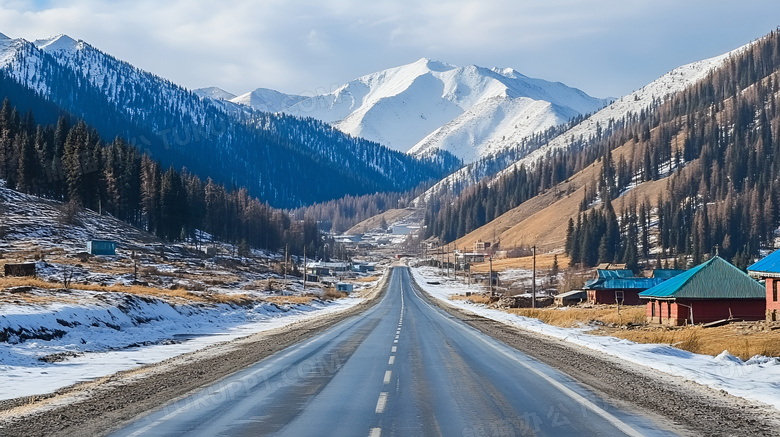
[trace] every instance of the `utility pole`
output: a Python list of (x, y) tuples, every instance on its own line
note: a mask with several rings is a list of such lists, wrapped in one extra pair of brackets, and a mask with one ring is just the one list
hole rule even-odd
[(284, 266), (284, 276), (285, 284), (286, 286), (287, 278), (287, 271), (288, 265), (287, 267), (288, 259), (288, 244), (286, 244), (285, 247)]
[(304, 244), (303, 253), (304, 260), (303, 265), (303, 289), (305, 292), (306, 287), (307, 273), (307, 268), (306, 247)]
[(489, 259), (489, 283), (490, 295), (492, 298), (493, 294), (493, 279), (492, 260), (492, 256), (490, 256)]
[(536, 245), (532, 246), (533, 261), (533, 265), (532, 269), (533, 271), (532, 278), (532, 308), (536, 309)]
[(450, 259), (450, 253), (449, 244), (448, 244), (446, 249), (447, 253), (447, 263), (446, 265), (447, 269), (446, 273), (446, 277), (449, 278)]

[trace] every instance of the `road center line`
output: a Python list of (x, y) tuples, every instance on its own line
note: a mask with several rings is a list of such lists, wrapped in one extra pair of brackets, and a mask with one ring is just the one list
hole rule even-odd
[(380, 414), (384, 412), (386, 406), (388, 394), (387, 392), (381, 392), (376, 406), (375, 413)]
[(397, 353), (397, 346), (393, 346), (391, 350), (391, 352), (395, 353), (396, 351)]
[(391, 356), (390, 356), (388, 364), (391, 365), (393, 365), (395, 360), (395, 356), (393, 355)]
[(384, 384), (389, 384), (391, 380), (392, 375), (392, 371), (389, 370), (385, 372), (385, 373), (383, 381)]
[(376, 427), (378, 428), (373, 428), (370, 430), (369, 437), (381, 437), (381, 428)]

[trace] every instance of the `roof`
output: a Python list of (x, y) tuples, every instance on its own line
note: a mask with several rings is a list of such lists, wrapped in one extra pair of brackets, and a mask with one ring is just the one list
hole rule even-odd
[(640, 278), (631, 277), (627, 278), (606, 278), (586, 281), (585, 288), (593, 290), (614, 290), (637, 289), (645, 290), (659, 284), (664, 281), (664, 279), (658, 278)]
[(761, 285), (739, 269), (719, 257), (715, 256), (710, 260), (672, 278), (667, 280), (662, 283), (639, 294), (643, 298), (680, 299), (765, 299), (765, 290)]
[(578, 296), (587, 294), (585, 290), (571, 290), (571, 291), (559, 294), (553, 297), (557, 299), (561, 297), (561, 299)]
[(659, 278), (668, 279), (678, 275), (685, 272), (687, 270), (679, 269), (653, 269), (653, 278)]
[(760, 276), (761, 273), (769, 274), (769, 276), (780, 275), (780, 250), (777, 250), (747, 268), (748, 272), (756, 276)]
[(626, 269), (606, 270), (608, 269), (597, 269), (597, 276), (599, 279), (606, 278), (630, 278), (634, 276), (633, 271)]

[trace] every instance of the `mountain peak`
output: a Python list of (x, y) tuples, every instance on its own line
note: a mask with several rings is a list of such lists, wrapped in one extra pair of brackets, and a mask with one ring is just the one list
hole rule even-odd
[(208, 87), (196, 89), (192, 90), (195, 94), (203, 98), (209, 98), (217, 100), (230, 100), (236, 97), (236, 95), (220, 88), (212, 86), (213, 87)]
[(64, 34), (60, 34), (49, 38), (41, 39), (34, 41), (34, 45), (40, 49), (48, 52), (73, 50), (77, 46), (77, 41)]
[(410, 65), (426, 67), (430, 71), (440, 72), (447, 71), (452, 69), (457, 68), (456, 66), (429, 58), (424, 57)]

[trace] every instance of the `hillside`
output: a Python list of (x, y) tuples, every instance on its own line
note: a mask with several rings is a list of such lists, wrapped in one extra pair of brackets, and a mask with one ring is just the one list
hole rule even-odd
[(331, 124), (343, 132), (368, 139), (397, 150), (423, 156), (438, 150), (446, 150), (467, 162), (513, 145), (522, 138), (566, 121), (576, 115), (595, 111), (609, 102), (591, 97), (581, 91), (561, 84), (527, 77), (511, 69), (491, 69), (475, 66), (460, 67), (424, 58), (410, 64), (385, 70), (358, 78), (330, 93), (313, 97), (285, 110), (290, 114), (313, 117)]
[[(597, 262), (621, 261), (634, 265), (640, 260), (679, 258), (682, 263), (698, 263), (703, 257), (717, 252), (742, 267), (774, 244), (774, 233), (780, 223), (777, 210), (780, 145), (777, 134), (780, 73), (780, 38), (774, 33), (720, 60), (720, 66), (683, 91), (669, 97), (652, 111), (633, 116), (612, 132), (580, 151), (560, 151), (528, 165), (528, 173), (507, 173), (490, 184), (484, 183), (462, 195), (446, 213), (451, 217), (470, 217), (474, 208), (484, 208), (509, 194), (501, 187), (514, 187), (520, 175), (541, 194), (531, 195), (486, 224), (461, 234), (459, 226), (441, 224), (441, 212), (432, 227), (456, 236), (455, 245), (468, 246), (478, 239), (499, 240), (504, 248), (534, 244), (546, 250), (565, 250), (577, 262), (592, 266)], [(551, 182), (546, 168), (560, 169)]]
[(703, 79), (715, 69), (719, 68), (732, 56), (744, 51), (750, 44), (724, 54), (678, 67), (629, 95), (620, 98), (581, 121), (570, 125), (539, 142), (533, 142), (528, 146), (518, 148), (515, 159), (506, 159), (506, 154), (498, 154), (484, 162), (475, 163), (465, 166), (437, 183), (417, 199), (417, 203), (426, 201), (433, 196), (439, 196), (447, 192), (458, 194), (467, 187), (475, 184), (485, 177), (496, 179), (520, 165), (529, 166), (557, 150), (584, 147), (614, 130), (617, 122), (647, 111), (652, 111), (661, 103)]
[(64, 112), (95, 127), (103, 138), (111, 140), (120, 135), (161, 161), (166, 166), (185, 167), (205, 179), (209, 177), (221, 183), (246, 187), (254, 195), (277, 207), (293, 207), (354, 194), (358, 195), (380, 191), (403, 191), (448, 174), (459, 165), (455, 158), (445, 152), (426, 159), (417, 159), (371, 142), (349, 137), (319, 121), (256, 111), (220, 100), (205, 99), (179, 86), (104, 53), (85, 42), (62, 36), (32, 42), (0, 36), (0, 90), (16, 104), (22, 114), (30, 109), (37, 120), (52, 123)]

